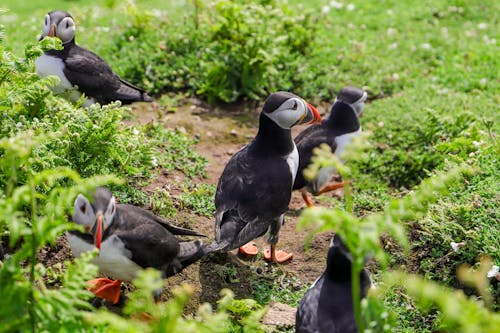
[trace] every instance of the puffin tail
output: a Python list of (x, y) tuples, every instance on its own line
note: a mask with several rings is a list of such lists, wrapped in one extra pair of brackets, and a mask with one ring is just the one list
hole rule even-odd
[(166, 278), (174, 275), (178, 273), (188, 266), (194, 263), (199, 260), (207, 254), (207, 246), (200, 240), (193, 241), (179, 242), (180, 247), (179, 252), (177, 256), (174, 261), (167, 266), (164, 272)]
[(127, 104), (135, 102), (152, 102), (153, 100), (146, 92), (146, 91), (120, 78), (121, 85), (117, 91), (116, 90), (117, 95), (117, 99), (121, 101), (123, 104)]

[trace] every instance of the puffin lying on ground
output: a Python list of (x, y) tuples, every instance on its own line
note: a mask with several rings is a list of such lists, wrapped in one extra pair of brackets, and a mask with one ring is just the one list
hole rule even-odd
[[(357, 333), (358, 331), (354, 312), (352, 296), (351, 273), (352, 258), (347, 248), (340, 237), (335, 235), (332, 241), (328, 252), (327, 261), (327, 266), (325, 271), (304, 295), (299, 304), (296, 315), (296, 333)], [(368, 289), (371, 285), (371, 281), (367, 270), (363, 269), (360, 273), (360, 295), (362, 299), (366, 296)]]
[(118, 100), (125, 104), (140, 101), (151, 102), (152, 98), (143, 90), (123, 80), (97, 55), (75, 44), (75, 23), (71, 15), (64, 11), (51, 11), (45, 17), (43, 31), (40, 40), (47, 36), (60, 38), (63, 45), (63, 50), (49, 50), (36, 59), (36, 72), (42, 78), (53, 74), (61, 79), (58, 86), (52, 88), (55, 93), (65, 93), (68, 99), (74, 102), (84, 93), (86, 98), (82, 106), (87, 107), (95, 103), (106, 104)]
[(135, 206), (124, 204), (116, 204), (115, 198), (110, 191), (104, 188), (97, 188), (91, 202), (84, 196), (80, 194), (75, 200), (72, 221), (85, 227), (85, 232), (72, 231), (66, 234), (69, 243), (73, 253), (78, 258), (82, 253), (95, 248), (99, 249), (99, 254), (93, 261), (99, 268), (101, 273), (120, 280), (98, 279), (90, 281), (91, 286), (90, 290), (100, 297), (116, 303), (119, 298), (121, 280), (130, 281), (135, 278), (138, 272), (143, 268), (152, 267), (162, 271), (164, 277), (172, 276), (199, 259), (205, 254), (203, 244), (200, 240), (181, 242), (173, 235), (205, 236), (194, 231), (174, 226), (147, 211)]
[(366, 92), (361, 89), (350, 87), (345, 87), (337, 96), (336, 100), (333, 105), (329, 117), (320, 124), (308, 127), (295, 138), (295, 142), (299, 153), (300, 159), (299, 167), (293, 188), (295, 190), (301, 189), (303, 198), (306, 203), (310, 208), (313, 204), (308, 196), (307, 192), (311, 192), (314, 196), (343, 187), (344, 183), (330, 183), (335, 170), (332, 168), (325, 168), (321, 169), (316, 178), (309, 182), (304, 178), (303, 171), (310, 164), (314, 149), (324, 143), (328, 144), (335, 155), (340, 156), (352, 139), (361, 134), (361, 128), (359, 120), (364, 108), (364, 102), (367, 97)]
[(215, 229), (215, 242), (208, 246), (211, 252), (221, 250), (228, 251), (240, 247), (240, 252), (249, 255), (256, 255), (258, 250), (254, 243), (249, 243), (254, 239), (263, 235), (269, 230), (268, 241), (271, 245), (271, 249), (264, 252), (266, 259), (276, 262), (283, 262), (291, 259), (292, 255), (282, 251), (276, 252), (276, 245), (280, 228), (284, 221), (284, 214), (288, 207), (290, 201), (292, 188), (299, 163), (299, 156), (295, 145), (291, 137), (291, 127), (296, 125), (310, 122), (321, 121), (321, 117), (316, 109), (301, 98), (291, 93), (285, 92), (278, 92), (270, 95), (266, 100), (260, 115), (258, 132), (254, 140), (235, 154), (227, 164), (219, 180), (215, 197), (216, 214)]

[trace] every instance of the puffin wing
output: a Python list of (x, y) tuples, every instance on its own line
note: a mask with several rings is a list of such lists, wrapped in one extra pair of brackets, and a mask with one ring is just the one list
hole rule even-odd
[(324, 277), (320, 277), (314, 284), (304, 295), (299, 304), (296, 315), (296, 333), (321, 333), (318, 321), (319, 304), (319, 300), (323, 278)]
[(176, 258), (179, 253), (180, 249), (179, 241), (169, 232), (164, 228), (157, 224), (153, 223), (143, 223), (132, 229), (122, 230), (117, 230), (115, 233), (124, 244), (126, 249), (131, 252), (131, 260), (143, 268), (150, 267), (158, 269), (162, 269), (171, 263)]
[(94, 97), (99, 103), (108, 103), (116, 100), (120, 100), (124, 102), (129, 102), (146, 100), (146, 96), (150, 100), (145, 91), (121, 79), (112, 70), (105, 61), (94, 53), (76, 45), (71, 50), (67, 58), (64, 60), (65, 64), (64, 74), (72, 84), (78, 86), (79, 90), (89, 97)]
[(308, 181), (305, 180), (303, 173), (304, 169), (306, 169), (311, 162), (313, 155), (314, 148), (318, 147), (324, 143), (328, 144), (334, 153), (336, 146), (335, 140), (329, 137), (326, 129), (323, 124), (318, 125), (314, 125), (307, 128), (294, 139), (299, 153), (299, 166), (295, 182), (293, 188), (294, 190), (302, 188), (307, 185)]
[(216, 213), (216, 240), (220, 241), (217, 236), (220, 231), (220, 226), (226, 212), (233, 209), (237, 211), (240, 219), (248, 224), (256, 224), (262, 221), (270, 221), (285, 212), (288, 206), (291, 194), (292, 176), (286, 160), (281, 158), (257, 158), (250, 154), (247, 146), (234, 155), (226, 166), (219, 180), (215, 197)]
[(206, 236), (195, 231), (188, 229), (180, 227), (175, 226), (166, 221), (150, 212), (139, 207), (131, 205), (125, 204), (118, 204), (118, 210), (120, 210), (120, 215), (126, 214), (124, 215), (127, 216), (127, 220), (134, 220), (136, 224), (146, 223), (149, 221), (153, 221), (164, 228), (171, 233), (175, 235), (196, 236), (202, 237), (206, 237)]

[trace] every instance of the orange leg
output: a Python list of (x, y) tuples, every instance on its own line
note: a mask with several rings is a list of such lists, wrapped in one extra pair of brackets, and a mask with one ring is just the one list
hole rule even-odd
[(308, 207), (314, 207), (314, 205), (310, 198), (309, 198), (308, 194), (305, 190), (303, 191), (302, 192), (302, 197)]
[(335, 190), (344, 187), (344, 182), (340, 182), (336, 183), (331, 183), (322, 188), (318, 193), (318, 195)]
[(93, 293), (98, 297), (102, 298), (115, 304), (118, 302), (120, 296), (121, 290), (120, 285), (121, 287), (121, 280), (113, 280), (106, 278), (99, 278), (87, 282), (87, 289)]
[(288, 253), (284, 251), (280, 250), (276, 251), (276, 246), (275, 244), (271, 244), (271, 248), (264, 251), (264, 258), (269, 261), (275, 263), (283, 263), (288, 261), (292, 259), (293, 257), (293, 253)]

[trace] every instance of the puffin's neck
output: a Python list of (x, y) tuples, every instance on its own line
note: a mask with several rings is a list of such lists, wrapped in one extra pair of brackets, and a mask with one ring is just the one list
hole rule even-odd
[(260, 152), (269, 152), (283, 156), (290, 154), (294, 148), (294, 143), (291, 137), (291, 129), (284, 129), (276, 124), (275, 122), (261, 112), (259, 120), (259, 129), (254, 141), (254, 147)]
[(331, 247), (328, 252), (326, 273), (331, 280), (341, 282), (347, 282), (351, 280), (351, 268), (352, 264), (349, 258), (339, 248), (335, 248)]
[(360, 128), (359, 120), (354, 109), (349, 105), (345, 103), (340, 101), (336, 101), (332, 108), (330, 115), (325, 121), (325, 122), (329, 127), (337, 129), (341, 131), (339, 134), (350, 133), (356, 131)]
[(61, 57), (66, 55), (69, 53), (70, 49), (76, 45), (75, 43), (75, 39), (74, 38), (68, 42), (63, 44), (63, 49), (61, 50), (49, 50), (45, 52), (48, 55)]

